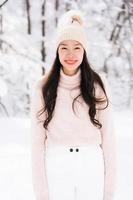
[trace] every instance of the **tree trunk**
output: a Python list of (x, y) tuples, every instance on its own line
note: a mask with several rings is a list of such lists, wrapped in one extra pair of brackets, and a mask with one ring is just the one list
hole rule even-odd
[(57, 15), (58, 11), (59, 5), (59, 0), (55, 0), (55, 24), (57, 27), (58, 19)]
[(41, 51), (42, 60), (43, 64), (42, 69), (42, 74), (45, 74), (45, 69), (44, 65), (46, 57), (45, 41), (46, 31), (45, 33), (46, 25), (45, 13), (46, 5), (46, 0), (44, 0), (43, 4), (42, 5), (42, 13), (41, 11), (42, 17), (42, 36)]
[(27, 29), (28, 34), (31, 34), (31, 25), (30, 12), (30, 0), (26, 0), (26, 8), (27, 16), (27, 20), (28, 24)]

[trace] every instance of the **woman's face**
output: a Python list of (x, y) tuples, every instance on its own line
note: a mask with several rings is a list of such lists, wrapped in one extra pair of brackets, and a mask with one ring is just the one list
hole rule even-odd
[(79, 67), (82, 62), (83, 58), (84, 50), (83, 46), (78, 42), (74, 40), (65, 40), (59, 44), (58, 52), (59, 56), (60, 63), (62, 64), (63, 70), (65, 74), (70, 75), (74, 75), (77, 71)]

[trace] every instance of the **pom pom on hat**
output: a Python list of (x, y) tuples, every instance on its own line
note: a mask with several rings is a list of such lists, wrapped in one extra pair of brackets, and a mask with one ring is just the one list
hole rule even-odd
[(81, 18), (77, 15), (73, 15), (72, 18), (72, 23), (74, 22), (78, 22), (81, 26), (83, 23), (83, 22)]
[(56, 50), (61, 42), (65, 40), (75, 40), (82, 44), (82, 45), (86, 52), (87, 54), (88, 48), (87, 41), (87, 37), (85, 31), (83, 15), (84, 14), (80, 12), (82, 11), (76, 10), (71, 10), (67, 12), (59, 19), (58, 27), (57, 25), (56, 40)]
[(76, 22), (77, 23), (80, 25), (83, 25), (83, 13), (82, 13), (78, 10), (71, 10), (67, 12), (59, 19), (59, 24), (58, 24), (59, 26), (61, 22), (62, 26), (64, 23), (64, 27), (66, 25), (71, 25), (71, 24)]

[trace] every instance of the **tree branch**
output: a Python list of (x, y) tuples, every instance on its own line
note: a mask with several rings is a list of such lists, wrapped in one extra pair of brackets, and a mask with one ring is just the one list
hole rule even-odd
[(6, 4), (8, 0), (5, 0), (0, 6), (1, 9), (2, 7), (2, 6)]

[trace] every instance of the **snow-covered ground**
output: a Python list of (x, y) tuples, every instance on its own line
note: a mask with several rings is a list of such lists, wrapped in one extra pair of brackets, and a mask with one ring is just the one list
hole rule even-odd
[[(3, 200), (35, 200), (33, 192), (31, 177), (30, 149), (30, 120), (27, 118), (13, 118), (7, 119), (2, 117), (0, 120), (0, 189), (0, 198)], [(115, 122), (117, 133), (117, 139), (118, 161), (118, 178), (116, 195), (115, 200), (133, 200), (133, 157), (132, 159), (133, 152), (133, 119), (132, 112), (128, 111), (122, 111), (115, 114)]]

